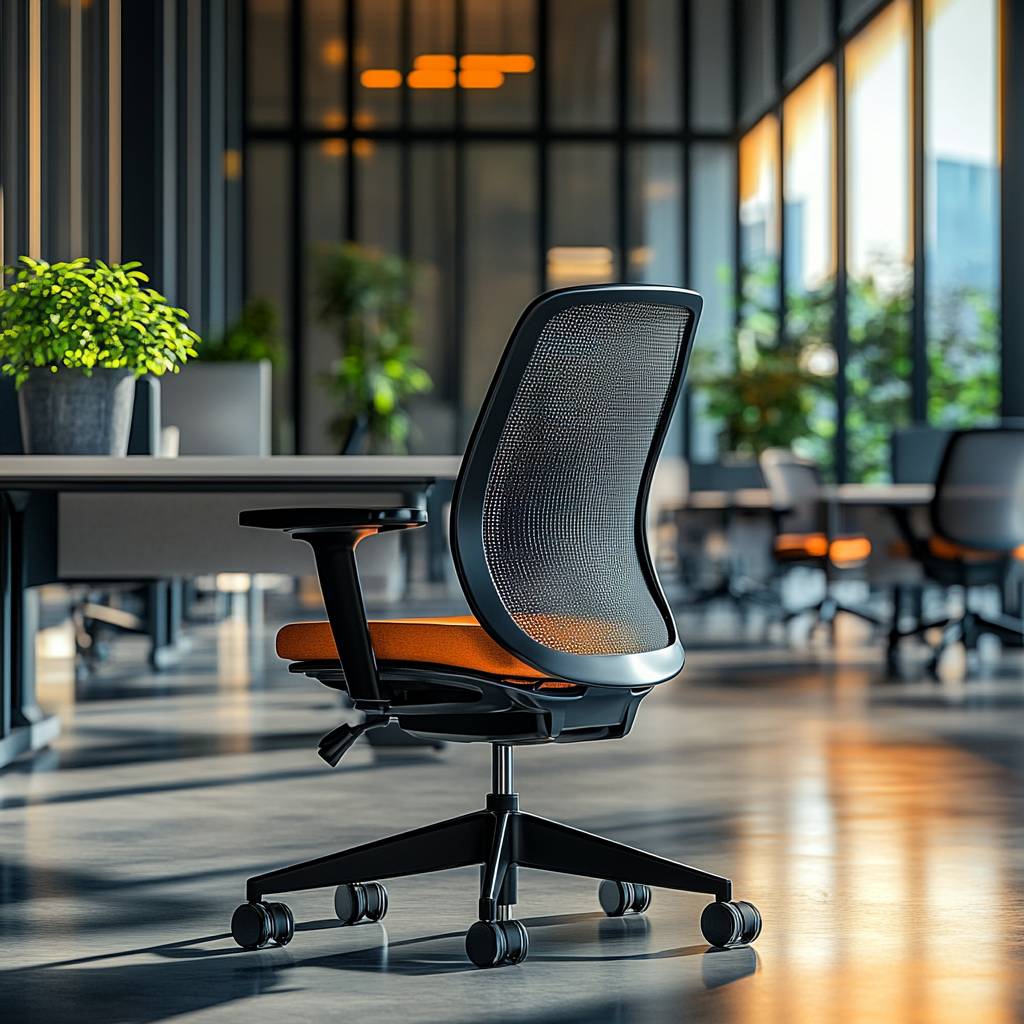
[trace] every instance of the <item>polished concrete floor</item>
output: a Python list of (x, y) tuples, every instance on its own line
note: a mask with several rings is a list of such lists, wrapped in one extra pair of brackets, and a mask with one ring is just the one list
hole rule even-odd
[(45, 660), (43, 698), (62, 711), (65, 731), (54, 750), (0, 774), (0, 1020), (5, 1022), (236, 1021), (766, 1021), (787, 1024), (864, 1021), (1003, 1022), (1024, 1019), (1024, 664), (1009, 656), (976, 679), (885, 681), (878, 652), (841, 635), (838, 655), (824, 645), (770, 646), (743, 640), (740, 626), (693, 619), (683, 634), (729, 641), (692, 648), (685, 674), (647, 699), (632, 734), (623, 741), (524, 750), (517, 759), (523, 807), (732, 876), (738, 896), (758, 903), (766, 924), (754, 949), (709, 952), (697, 929), (703, 898), (657, 890), (647, 918), (605, 919), (591, 881), (522, 872), (519, 913), (531, 930), (531, 958), (519, 967), (479, 972), (464, 960), (463, 933), (475, 917), (477, 873), (469, 868), (389, 883), (392, 907), (384, 925), (337, 926), (329, 891), (289, 898), (300, 924), (288, 948), (240, 952), (226, 932), (249, 874), (479, 807), (488, 782), (488, 749), (453, 745), (440, 754), (376, 754), (362, 742), (333, 773), (315, 757), (316, 739), (341, 717), (333, 693), (286, 672), (270, 655), (270, 632), (251, 639), (240, 620), (191, 630), (194, 645), (179, 669), (154, 676), (138, 670), (141, 649), (122, 643), (117, 660), (75, 696), (65, 659)]

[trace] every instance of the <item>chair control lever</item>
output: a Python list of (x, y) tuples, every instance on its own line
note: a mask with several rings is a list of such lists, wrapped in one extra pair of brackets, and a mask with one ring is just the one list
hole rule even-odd
[(367, 715), (365, 721), (356, 725), (343, 724), (323, 736), (319, 742), (317, 752), (320, 757), (333, 768), (337, 766), (343, 756), (353, 745), (359, 737), (369, 730), (385, 726), (392, 720), (390, 715)]

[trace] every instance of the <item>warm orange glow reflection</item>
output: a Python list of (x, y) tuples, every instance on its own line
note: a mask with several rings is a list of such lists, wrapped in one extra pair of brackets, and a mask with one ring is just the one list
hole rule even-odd
[(329, 67), (341, 67), (345, 62), (347, 53), (344, 41), (338, 38), (331, 38), (324, 42), (321, 49), (321, 56), (323, 63)]
[(528, 54), (466, 54), (461, 59), (460, 65), (463, 70), (479, 70), (483, 69), (494, 70), (505, 73), (531, 73), (535, 67), (534, 58)]
[(347, 151), (347, 145), (344, 139), (327, 139), (320, 143), (320, 150), (323, 155), (330, 158), (339, 158), (344, 156)]
[(410, 88), (417, 89), (450, 89), (455, 87), (456, 77), (454, 70), (432, 69), (428, 68), (414, 70), (407, 76), (406, 81)]
[(366, 89), (392, 89), (400, 87), (402, 83), (402, 73), (396, 69), (367, 69), (360, 74), (360, 84)]
[(231, 148), (224, 151), (223, 158), (223, 167), (225, 180), (234, 181), (239, 179), (241, 175), (242, 165), (242, 158), (240, 150)]
[(459, 83), (462, 88), (473, 89), (492, 89), (499, 88), (504, 82), (504, 73), (494, 69), (482, 68), (471, 70), (462, 70), (459, 74)]
[(613, 277), (614, 257), (612, 250), (604, 246), (558, 246), (547, 250), (547, 267), (548, 275), (552, 282), (562, 285), (570, 283), (592, 283), (606, 281)]
[[(1014, 1018), (1015, 975), (1003, 940), (983, 941), (971, 922), (984, 907), (987, 936), (1008, 936), (1016, 927), (1006, 846), (1006, 821), (1000, 815), (1002, 778), (999, 769), (956, 747), (925, 740), (883, 738), (849, 720), (834, 724), (806, 722), (791, 736), (795, 755), (774, 766), (774, 784), (749, 794), (749, 825), (737, 844), (741, 852), (734, 872), (750, 891), (805, 892), (806, 899), (779, 900), (771, 932), (786, 954), (758, 975), (757, 998), (739, 998), (724, 1019), (747, 1022), (774, 1021), (799, 1024), (901, 1021), (935, 1024), (1009, 1024)], [(751, 751), (746, 769), (756, 774), (763, 754)]]
[(456, 68), (456, 60), (453, 54), (422, 54), (415, 58), (413, 64), (414, 69), (449, 71), (453, 72)]
[(345, 115), (343, 111), (337, 108), (333, 108), (326, 111), (322, 118), (322, 124), (325, 129), (332, 130), (337, 130), (343, 127), (345, 123)]
[(779, 228), (777, 183), (779, 179), (779, 120), (773, 113), (764, 117), (740, 139), (739, 150), (740, 217), (743, 224), (763, 223), (765, 230), (765, 247), (768, 252), (777, 254), (779, 243)]

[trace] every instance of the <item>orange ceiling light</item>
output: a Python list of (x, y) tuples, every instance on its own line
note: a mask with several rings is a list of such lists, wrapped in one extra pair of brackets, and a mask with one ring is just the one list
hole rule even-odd
[(320, 144), (320, 151), (325, 157), (335, 159), (340, 158), (345, 156), (347, 152), (347, 142), (343, 139), (325, 139)]
[(459, 85), (465, 89), (493, 89), (500, 88), (504, 82), (504, 74), (500, 71), (493, 68), (480, 68), (478, 69), (464, 69), (459, 72)]
[(535, 60), (530, 54), (466, 54), (461, 58), (460, 65), (462, 69), (467, 71), (488, 70), (497, 71), (503, 73), (529, 73), (535, 70)]
[(329, 67), (339, 67), (344, 64), (347, 56), (347, 50), (344, 41), (339, 38), (335, 37), (329, 39), (324, 42), (321, 48), (321, 57), (324, 64)]
[(402, 83), (402, 73), (396, 69), (367, 69), (360, 74), (360, 84), (366, 89), (394, 89), (400, 87)]
[(454, 70), (449, 70), (429, 68), (416, 68), (405, 78), (409, 87), (415, 89), (451, 89), (455, 87), (456, 77)]
[(322, 127), (328, 130), (338, 130), (344, 127), (345, 123), (345, 113), (341, 110), (336, 108), (332, 108), (324, 112), (322, 119)]
[(435, 54), (421, 54), (414, 59), (413, 66), (415, 70), (449, 71), (453, 73), (456, 69), (456, 58), (451, 54), (433, 53)]

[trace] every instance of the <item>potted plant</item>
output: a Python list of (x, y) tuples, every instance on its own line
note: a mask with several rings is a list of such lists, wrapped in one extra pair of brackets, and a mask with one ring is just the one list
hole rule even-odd
[(137, 376), (178, 372), (187, 359), (195, 356), (199, 338), (186, 324), (187, 314), (145, 284), (148, 279), (137, 262), (111, 265), (82, 258), (66, 262), (49, 263), (22, 256), (18, 267), (3, 267), (4, 290), (0, 290), (0, 371), (14, 377), (18, 395), (23, 447), (26, 454), (126, 455)]
[(418, 363), (418, 353), (413, 338), (413, 316), (410, 301), (413, 271), (402, 259), (351, 243), (323, 247), (319, 254), (317, 288), (322, 322), (337, 329), (340, 355), (323, 379), (339, 408), (330, 428), (343, 454), (365, 450), (376, 453), (405, 453), (411, 424), (404, 404), (409, 397), (429, 391), (433, 385), (428, 374)]

